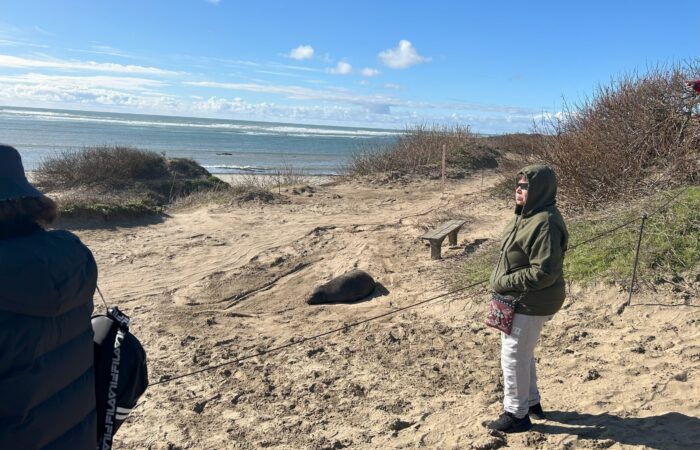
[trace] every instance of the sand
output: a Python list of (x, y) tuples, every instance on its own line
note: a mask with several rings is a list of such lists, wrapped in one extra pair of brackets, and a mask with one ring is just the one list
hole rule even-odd
[[(700, 307), (634, 306), (619, 316), (614, 311), (627, 295), (614, 285), (602, 284), (588, 287), (571, 286), (565, 307), (547, 324), (538, 350), (540, 387), (549, 420), (538, 422), (531, 432), (508, 436), (487, 432), (482, 423), (501, 412), (499, 337), (482, 324), (487, 304), (484, 289), (471, 290), (278, 352), (150, 388), (115, 439), (119, 449), (386, 449), (393, 448), (462, 449), (530, 448), (545, 449), (700, 449)], [(282, 200), (271, 204), (211, 205), (171, 212), (162, 220), (75, 231), (94, 253), (99, 266), (99, 284), (107, 299), (133, 317), (133, 331), (147, 349), (152, 383), (284, 344), (444, 293), (472, 253), (464, 252), (468, 243), (496, 241), (511, 211), (509, 205), (482, 194), (480, 175), (450, 182), (389, 180), (368, 185), (345, 181), (308, 189), (282, 192)], [(356, 267), (368, 271), (383, 288), (369, 300), (350, 305), (308, 306), (303, 298), (318, 284)], [(468, 220), (454, 249), (444, 245), (442, 260), (434, 261), (419, 235), (444, 220), (459, 217)], [(680, 303), (671, 292), (641, 293), (634, 303)], [(494, 175), (486, 174), (484, 186), (497, 182)]]

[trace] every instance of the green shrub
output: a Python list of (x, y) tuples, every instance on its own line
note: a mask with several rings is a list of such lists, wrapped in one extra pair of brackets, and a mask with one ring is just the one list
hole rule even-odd
[(43, 161), (35, 175), (36, 184), (46, 192), (59, 191), (64, 195), (58, 195), (59, 212), (65, 217), (88, 216), (112, 217), (157, 214), (162, 212), (164, 206), (170, 204), (178, 198), (201, 192), (227, 189), (228, 184), (215, 177), (193, 160), (184, 158), (168, 159), (157, 153), (131, 148), (118, 146), (110, 147), (104, 146), (64, 152)]
[(119, 146), (111, 147), (99, 147), (87, 148), (77, 151), (66, 151), (42, 161), (35, 175), (37, 185), (46, 191), (90, 187), (110, 189), (123, 189), (137, 182), (146, 182), (152, 180), (167, 179), (170, 175), (166, 159), (162, 156), (152, 152)]

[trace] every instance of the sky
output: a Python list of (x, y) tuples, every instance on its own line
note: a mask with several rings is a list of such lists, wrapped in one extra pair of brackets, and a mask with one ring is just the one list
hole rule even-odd
[(591, 96), (596, 87), (628, 73), (643, 73), (653, 66), (677, 64), (700, 58), (700, 2), (696, 0), (567, 2), (561, 1), (361, 1), (121, 0), (117, 2), (94, 0), (31, 1), (0, 0), (0, 105), (366, 127), (403, 128), (417, 123), (466, 125), (481, 133), (530, 132), (534, 123), (561, 113), (563, 107)]

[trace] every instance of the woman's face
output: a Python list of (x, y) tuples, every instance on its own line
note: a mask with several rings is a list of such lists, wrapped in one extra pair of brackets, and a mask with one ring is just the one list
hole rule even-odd
[(528, 182), (526, 177), (522, 176), (518, 178), (515, 191), (515, 199), (516, 205), (521, 206), (525, 205), (527, 199), (529, 186), (528, 187)]

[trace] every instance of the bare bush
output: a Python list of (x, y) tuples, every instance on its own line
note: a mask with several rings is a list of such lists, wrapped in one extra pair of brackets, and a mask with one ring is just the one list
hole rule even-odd
[(230, 183), (232, 187), (239, 187), (245, 190), (270, 190), (278, 185), (278, 180), (276, 175), (256, 173), (247, 173), (238, 175), (231, 180)]
[(514, 133), (486, 138), (500, 153), (498, 172), (512, 184), (514, 182), (517, 172), (525, 166), (538, 160), (538, 150), (541, 145), (543, 136), (539, 134), (534, 134)]
[(508, 199), (512, 199), (517, 174), (521, 169), (530, 164), (542, 162), (539, 149), (542, 144), (543, 136), (535, 133), (531, 134), (517, 133), (513, 134), (506, 134), (487, 138), (498, 150), (500, 154), (498, 168), (498, 172), (500, 179), (490, 190), (493, 195), (499, 198)]
[(700, 97), (686, 88), (686, 80), (700, 76), (698, 61), (683, 67), (655, 68), (642, 75), (634, 74), (626, 75), (606, 86), (599, 86), (591, 98), (566, 108), (562, 117), (552, 120), (542, 127), (546, 133), (536, 151), (536, 158), (554, 166), (560, 179), (562, 197), (568, 206), (579, 208), (596, 208), (611, 201), (684, 183), (697, 182), (700, 177)]
[(296, 168), (290, 164), (284, 164), (277, 172), (275, 175), (275, 181), (278, 186), (293, 185), (305, 184), (309, 182), (309, 176), (307, 172), (302, 169)]
[(398, 136), (397, 140), (393, 145), (365, 148), (354, 154), (344, 171), (351, 175), (367, 175), (392, 171), (407, 172), (415, 172), (417, 168), (432, 164), (441, 164), (443, 145), (448, 151), (450, 159), (465, 158), (472, 154), (476, 137), (470, 130), (468, 126), (458, 125), (434, 125), (430, 126), (423, 124), (411, 127)]

